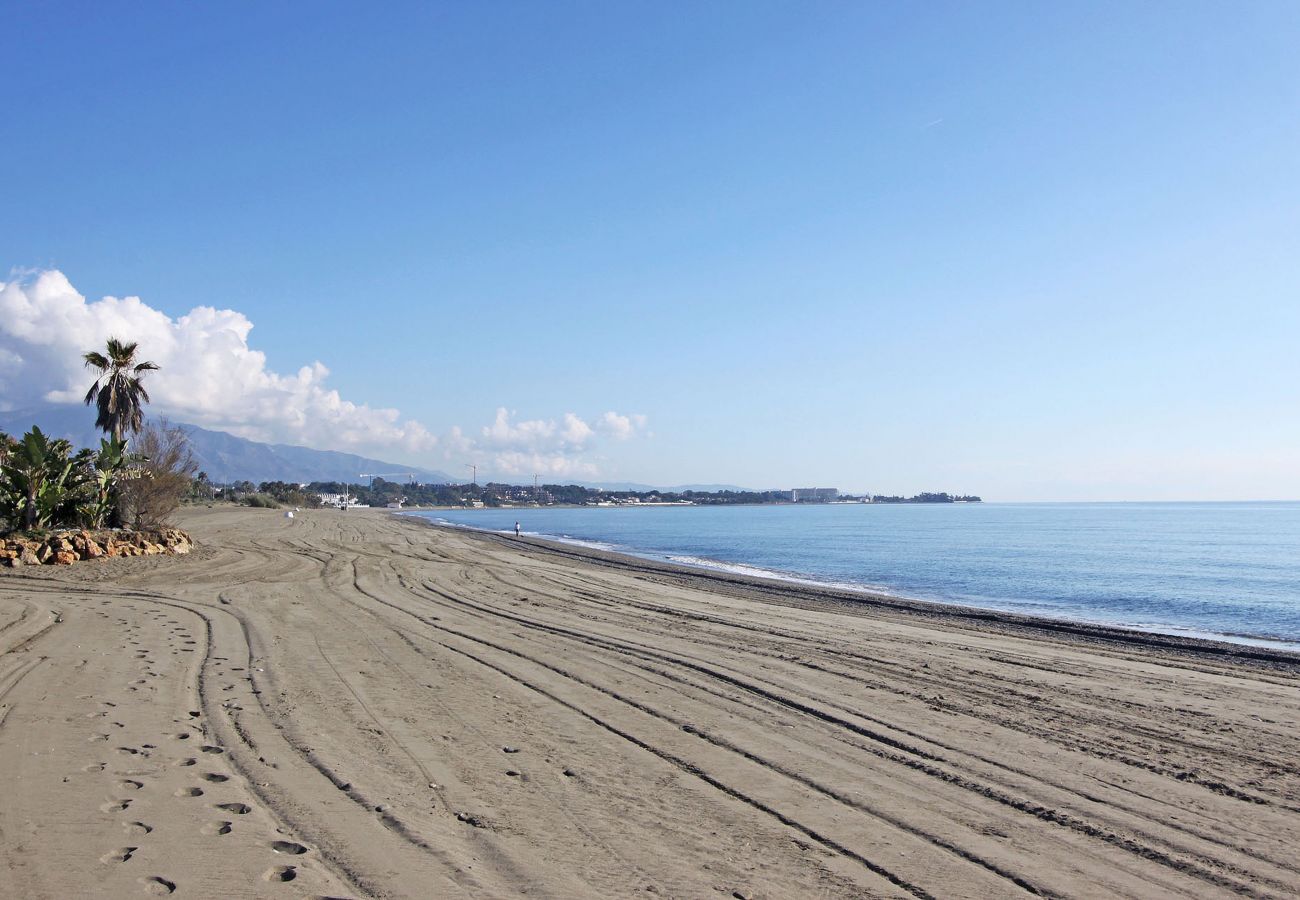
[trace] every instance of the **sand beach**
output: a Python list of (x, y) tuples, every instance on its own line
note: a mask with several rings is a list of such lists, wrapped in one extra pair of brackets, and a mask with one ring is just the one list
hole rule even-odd
[(279, 897), (1124, 897), (1295, 896), (1300, 885), (1300, 659), (1277, 652), (835, 593), (688, 570), (557, 545), (444, 529), (380, 511), (305, 511), (292, 521), (269, 509), (186, 510), (179, 521), (198, 541), (194, 554), (0, 571), (0, 895), (18, 898), (98, 896)]

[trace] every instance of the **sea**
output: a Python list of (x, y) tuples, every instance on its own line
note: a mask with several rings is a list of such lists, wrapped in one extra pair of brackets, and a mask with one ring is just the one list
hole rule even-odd
[(413, 512), (440, 523), (512, 534), (516, 520), (528, 535), (686, 565), (762, 577), (1148, 631), (1300, 651), (1300, 502), (1250, 503), (1047, 503), (857, 504), (464, 509)]

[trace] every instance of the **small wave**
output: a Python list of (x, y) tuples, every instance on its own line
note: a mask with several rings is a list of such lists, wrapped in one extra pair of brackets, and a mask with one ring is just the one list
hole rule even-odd
[(1198, 639), (1225, 642), (1269, 649), (1277, 649), (1295, 652), (1300, 651), (1300, 642), (1280, 637), (1261, 636), (1229, 631), (1220, 632), (1164, 623), (1113, 623), (1100, 622), (1096, 624), (1108, 624), (1128, 630), (1146, 633), (1163, 634)]
[(609, 552), (621, 552), (622, 548), (617, 545), (605, 542), (576, 538), (567, 535), (553, 536), (538, 534), (537, 536), (554, 540), (569, 545)]
[(727, 562), (692, 556), (668, 555), (667, 560), (678, 564), (724, 572), (731, 574), (779, 581), (789, 583), (902, 599), (906, 598), (881, 586), (852, 582), (841, 582), (732, 562)]

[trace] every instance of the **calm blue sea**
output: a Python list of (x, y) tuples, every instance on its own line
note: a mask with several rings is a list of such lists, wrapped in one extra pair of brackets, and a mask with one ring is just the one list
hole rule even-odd
[(1186, 635), (1223, 637), (1244, 642), (1300, 649), (1300, 503), (1164, 503), (1008, 504), (986, 503), (945, 505), (856, 505), (442, 510), (419, 513), (441, 522), (487, 530), (512, 531), (517, 520), (527, 534), (593, 545), (635, 555), (767, 576), (871, 589), (901, 596)]

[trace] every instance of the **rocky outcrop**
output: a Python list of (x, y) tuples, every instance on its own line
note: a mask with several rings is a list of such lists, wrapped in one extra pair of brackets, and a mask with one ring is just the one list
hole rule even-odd
[(0, 539), (0, 566), (67, 565), (83, 560), (164, 554), (181, 555), (189, 553), (194, 545), (191, 539), (184, 531), (172, 528), (148, 531), (110, 530), (89, 531), (85, 530), (54, 532), (42, 537), (22, 537), (14, 535)]

